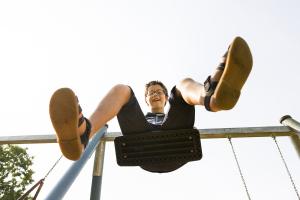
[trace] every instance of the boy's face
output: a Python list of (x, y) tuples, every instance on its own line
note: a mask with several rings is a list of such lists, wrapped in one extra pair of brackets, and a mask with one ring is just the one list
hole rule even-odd
[(159, 85), (153, 85), (148, 88), (148, 92), (146, 97), (146, 101), (147, 105), (151, 108), (152, 111), (155, 110), (163, 112), (163, 110), (166, 104), (167, 98), (167, 97), (164, 92), (162, 87)]

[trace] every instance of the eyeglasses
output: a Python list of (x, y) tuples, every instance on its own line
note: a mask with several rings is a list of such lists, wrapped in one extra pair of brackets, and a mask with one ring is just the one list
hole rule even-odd
[(159, 90), (155, 91), (151, 91), (146, 95), (151, 97), (157, 95), (159, 96), (165, 94), (162, 90)]

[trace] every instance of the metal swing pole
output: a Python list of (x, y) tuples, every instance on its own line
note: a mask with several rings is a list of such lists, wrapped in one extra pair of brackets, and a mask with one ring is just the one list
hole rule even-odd
[(82, 169), (93, 153), (97, 146), (100, 140), (104, 135), (107, 131), (107, 126), (105, 126), (96, 133), (90, 141), (83, 154), (80, 159), (72, 164), (66, 172), (57, 183), (52, 190), (48, 195), (45, 200), (58, 200), (62, 199), (79, 174)]
[(105, 146), (106, 142), (102, 140), (101, 140), (96, 149), (94, 161), (93, 175), (91, 189), (90, 200), (100, 200), (101, 194), (102, 177), (103, 171), (104, 160), (105, 150)]
[(292, 118), (290, 115), (286, 115), (282, 117), (281, 116), (280, 123), (290, 128), (295, 131), (295, 134), (290, 136), (292, 142), (298, 154), (298, 155), (300, 159), (300, 123)]

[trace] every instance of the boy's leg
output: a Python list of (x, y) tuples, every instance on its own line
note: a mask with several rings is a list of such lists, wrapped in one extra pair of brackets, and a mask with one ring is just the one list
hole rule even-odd
[(240, 95), (240, 92), (252, 68), (252, 56), (249, 48), (246, 42), (242, 38), (238, 37), (233, 41), (228, 50), (222, 59), (221, 63), (212, 75), (208, 77), (207, 81), (203, 85), (189, 78), (183, 80), (175, 87), (178, 89), (177, 93), (181, 95), (186, 102), (191, 105), (205, 105), (206, 109), (211, 111), (228, 110), (234, 107), (238, 100)]
[[(204, 85), (190, 78), (186, 78), (182, 80), (176, 85), (176, 93), (178, 96), (182, 96), (182, 97), (187, 104), (192, 105), (200, 105), (204, 106), (204, 101), (206, 94), (205, 90)], [(220, 110), (214, 103), (212, 100), (210, 103), (211, 110), (216, 112)]]
[(131, 95), (129, 101), (123, 106), (119, 112), (118, 111), (117, 117), (121, 131), (123, 135), (137, 134), (138, 133), (150, 131), (155, 129), (155, 125), (151, 124), (147, 121), (143, 112), (139, 104), (133, 91), (131, 89)]
[(94, 112), (89, 119), (81, 120), (82, 114), (79, 108), (78, 100), (73, 91), (67, 88), (63, 88), (56, 91), (52, 96), (50, 102), (49, 108), (51, 120), (57, 135), (58, 142), (60, 146), (62, 152), (68, 159), (75, 160), (79, 159), (85, 146), (81, 142), (80, 136), (82, 136), (91, 125), (91, 130), (88, 129), (87, 140), (91, 137), (102, 127), (110, 120), (117, 115), (123, 106), (127, 103), (129, 99), (131, 94), (131, 90), (128, 86), (124, 85), (115, 85), (102, 100)]
[(131, 88), (128, 86), (119, 84), (112, 88), (108, 93), (101, 101), (94, 112), (90, 117), (89, 119), (90, 119), (92, 125), (92, 129), (91, 133), (92, 135), (94, 134), (109, 121), (116, 116), (122, 108), (129, 100), (131, 96)]
[(194, 127), (195, 117), (195, 109), (194, 105), (191, 105), (187, 103), (179, 93), (178, 89), (175, 87), (173, 87), (170, 93), (169, 100), (169, 105), (170, 105), (169, 109), (166, 113), (166, 115), (164, 121), (162, 125), (162, 129), (166, 130), (179, 129), (190, 129)]

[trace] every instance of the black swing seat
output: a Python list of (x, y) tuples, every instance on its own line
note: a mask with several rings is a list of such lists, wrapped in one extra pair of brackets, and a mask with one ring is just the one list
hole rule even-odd
[(116, 156), (118, 165), (123, 166), (143, 166), (160, 164), (175, 163), (187, 163), (185, 162), (200, 160), (202, 157), (202, 152), (199, 131), (196, 129), (180, 129), (178, 130), (171, 130), (155, 131), (140, 133), (118, 137), (114, 139)]

